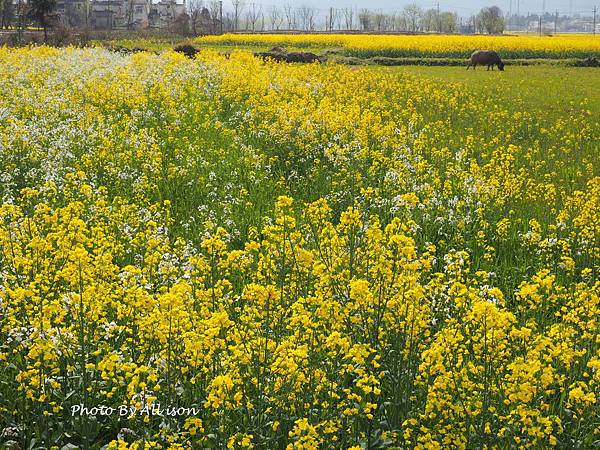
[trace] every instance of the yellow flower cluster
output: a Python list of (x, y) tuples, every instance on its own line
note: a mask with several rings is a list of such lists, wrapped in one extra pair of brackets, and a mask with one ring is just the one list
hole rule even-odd
[(600, 254), (598, 148), (600, 125), (588, 99), (554, 110), (527, 103), (532, 87), (519, 98), (503, 102), (492, 88), (486, 95), (461, 85), (366, 67), (266, 63), (241, 52), (225, 56), (206, 51), (191, 61), (176, 53), (121, 55), (98, 49), (0, 49), (0, 266), (0, 437), (24, 447), (139, 449), (249, 448), (279, 449), (591, 447), (599, 439), (598, 414), (600, 383), (600, 284), (598, 277)]

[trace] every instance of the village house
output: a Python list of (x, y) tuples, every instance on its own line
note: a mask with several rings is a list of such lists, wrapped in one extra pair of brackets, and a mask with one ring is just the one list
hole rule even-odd
[(186, 15), (186, 3), (178, 3), (174, 0), (164, 0), (154, 3), (149, 0), (58, 0), (56, 7), (56, 14), (60, 23), (66, 26), (88, 28), (99, 30), (108, 30), (145, 29), (149, 28), (166, 29), (180, 17)]

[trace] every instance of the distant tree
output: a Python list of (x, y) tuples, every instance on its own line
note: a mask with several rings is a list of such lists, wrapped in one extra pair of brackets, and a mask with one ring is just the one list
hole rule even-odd
[(421, 20), (421, 29), (425, 31), (438, 31), (438, 14), (437, 9), (432, 8), (423, 12)]
[(379, 11), (372, 15), (373, 19), (374, 28), (378, 31), (382, 31), (386, 30), (387, 20), (387, 15)]
[(298, 10), (298, 12), (302, 29), (307, 31), (314, 30), (315, 22), (314, 23), (315, 15), (315, 10), (312, 6), (302, 5)]
[(407, 30), (414, 32), (419, 31), (420, 27), (420, 22), (423, 15), (422, 9), (417, 5), (413, 3), (405, 6), (404, 9), (404, 14), (406, 21)]
[(135, 24), (134, 23), (133, 19), (134, 13), (134, 1), (132, 0), (128, 0), (127, 4), (126, 5), (126, 10), (127, 28), (131, 30), (133, 29)]
[(15, 11), (13, 0), (0, 0), (0, 28), (8, 29), (11, 25), (14, 19)]
[(489, 34), (499, 34), (503, 32), (505, 27), (505, 21), (501, 9), (497, 6), (482, 8), (476, 17), (476, 21), (478, 24), (477, 28), (481, 31), (485, 31)]
[(363, 9), (359, 12), (358, 16), (360, 27), (361, 29), (366, 31), (371, 29), (371, 12), (367, 9)]
[(28, 13), (27, 5), (24, 0), (17, 0), (15, 15), (16, 20), (17, 36), (17, 42), (22, 44), (23, 38), (23, 32), (25, 27), (26, 17)]
[(256, 27), (260, 20), (262, 15), (262, 5), (254, 3), (251, 3), (249, 8), (246, 14), (246, 27), (251, 29), (252, 31), (256, 31)]
[(404, 31), (408, 30), (407, 21), (405, 14), (397, 14), (399, 15), (395, 18), (394, 29)]
[(281, 11), (277, 5), (272, 5), (269, 12), (269, 18), (271, 29), (272, 30), (279, 30), (283, 21), (283, 15)]
[(50, 27), (52, 23), (50, 19), (51, 15), (54, 10), (56, 6), (56, 0), (30, 0), (28, 4), (29, 8), (28, 15), (31, 19), (35, 20), (44, 31), (44, 40), (46, 41), (48, 36), (47, 33), (48, 28)]
[(335, 25), (334, 25), (337, 30), (341, 30), (342, 28), (343, 18), (342, 11), (339, 9), (338, 9), (335, 15)]
[(188, 0), (188, 9), (190, 20), (190, 25), (191, 31), (193, 35), (198, 35), (201, 30), (202, 24), (201, 22), (202, 12), (204, 8), (204, 4), (203, 0)]
[(190, 16), (186, 13), (181, 13), (175, 17), (172, 24), (172, 28), (174, 32), (183, 35), (189, 35), (190, 31)]
[(297, 26), (297, 22), (296, 13), (294, 7), (290, 4), (288, 3), (283, 6), (285, 19), (287, 24), (287, 29), (295, 29)]
[(239, 20), (241, 17), (242, 12), (245, 4), (243, 0), (232, 0), (233, 10), (233, 27), (234, 31), (237, 31), (239, 26)]
[(220, 31), (220, 17), (221, 5), (218, 0), (210, 0), (208, 3), (208, 9), (210, 16), (210, 23), (211, 33), (215, 34)]
[(459, 26), (459, 19), (457, 14), (452, 12), (442, 12), (440, 19), (441, 23), (442, 31), (446, 33), (457, 33)]
[(231, 11), (224, 11), (223, 15), (224, 29), (230, 31), (234, 30), (234, 13)]
[(336, 8), (330, 7), (327, 13), (326, 24), (326, 29), (330, 31), (332, 31), (338, 18), (338, 12)]
[(352, 30), (353, 28), (353, 22), (354, 10), (351, 8), (344, 8), (343, 13), (346, 30)]
[(392, 13), (387, 16), (387, 25), (388, 29), (393, 30), (391, 31), (396, 30), (397, 20), (396, 13)]

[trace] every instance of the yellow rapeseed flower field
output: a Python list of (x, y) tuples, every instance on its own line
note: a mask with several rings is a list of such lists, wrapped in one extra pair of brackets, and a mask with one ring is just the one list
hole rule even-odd
[(384, 35), (358, 34), (316, 34), (312, 35), (292, 34), (226, 34), (217, 36), (207, 36), (196, 39), (199, 45), (253, 46), (268, 47), (274, 46), (308, 48), (333, 48), (342, 49), (348, 56), (367, 57), (377, 56), (398, 57), (467, 57), (474, 51), (481, 49), (492, 49), (497, 51), (505, 58), (580, 58), (600, 56), (600, 39), (592, 35), (578, 35), (572, 34), (553, 36), (518, 36), (502, 35), (498, 36), (480, 35)]
[[(600, 223), (600, 123), (599, 74), (592, 69), (514, 68), (506, 72), (466, 72), (463, 67), (434, 72), (321, 64), (300, 65), (264, 62), (243, 51), (224, 55), (205, 50), (192, 60), (173, 52), (122, 55), (102, 49), (0, 49), (0, 442), (5, 448), (52, 449), (368, 449), (592, 448), (599, 441), (600, 363)], [(519, 51), (585, 52), (599, 45), (583, 38), (561, 41), (527, 39)], [(465, 51), (473, 42), (415, 37), (431, 43), (427, 51)], [(411, 38), (384, 37), (372, 46), (415, 45)], [(357, 51), (370, 45), (363, 37), (343, 37)], [(512, 38), (497, 38), (506, 47), (517, 42)]]

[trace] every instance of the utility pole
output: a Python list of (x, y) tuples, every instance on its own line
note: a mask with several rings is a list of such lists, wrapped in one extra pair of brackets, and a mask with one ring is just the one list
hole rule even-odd
[(438, 33), (441, 33), (441, 24), (440, 11), (439, 2), (437, 2), (437, 17)]
[(595, 37), (596, 33), (596, 18), (597, 8), (598, 7), (594, 6), (593, 13), (593, 34)]

